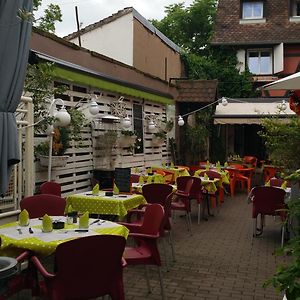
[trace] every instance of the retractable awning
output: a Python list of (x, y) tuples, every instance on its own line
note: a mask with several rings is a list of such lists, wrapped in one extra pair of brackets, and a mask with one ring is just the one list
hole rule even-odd
[[(275, 102), (266, 102), (266, 100), (251, 99), (244, 99), (245, 103), (238, 99), (239, 103), (228, 99), (228, 103), (225, 107), (221, 104), (217, 104), (214, 116), (214, 124), (261, 124), (262, 119), (266, 117), (276, 116), (283, 120), (288, 121), (288, 118), (296, 115), (289, 107), (288, 103), (286, 103), (286, 109), (280, 111), (281, 104), (283, 99), (279, 99)], [(250, 101), (252, 102), (245, 102)]]

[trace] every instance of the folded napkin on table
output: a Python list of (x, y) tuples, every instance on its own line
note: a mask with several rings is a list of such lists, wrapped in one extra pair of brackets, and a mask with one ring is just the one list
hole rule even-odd
[(174, 167), (174, 163), (172, 161), (170, 164), (171, 169), (172, 168)]
[(270, 186), (270, 180), (268, 180), (265, 184), (265, 186)]
[(113, 193), (114, 195), (118, 195), (119, 193), (119, 189), (115, 183), (114, 184), (113, 189)]
[(207, 180), (209, 180), (209, 176), (205, 173), (204, 175), (204, 179)]
[(228, 162), (225, 162), (224, 165), (224, 167), (228, 167)]
[(27, 226), (29, 223), (29, 214), (27, 210), (25, 209), (23, 209), (20, 213), (18, 219), (20, 227), (21, 226)]
[(72, 206), (73, 205), (69, 205), (67, 211), (68, 214), (73, 212), (74, 210)]
[(79, 219), (79, 228), (84, 229), (88, 228), (89, 226), (89, 212), (85, 212)]
[(166, 168), (164, 167), (166, 167), (166, 163), (164, 161), (162, 164), (162, 167)]
[(144, 183), (144, 176), (142, 175), (138, 177), (140, 178), (139, 179), (138, 183), (141, 185), (145, 184)]
[(42, 219), (42, 228), (43, 232), (51, 232), (53, 230), (53, 226), (51, 217), (50, 217), (46, 214), (45, 214)]
[(154, 176), (154, 183), (165, 183), (163, 182), (164, 180), (164, 179), (162, 175), (158, 174)]
[(207, 160), (206, 165), (206, 170), (209, 170), (210, 164), (209, 160)]
[(281, 186), (282, 189), (286, 189), (287, 187), (287, 181), (284, 181)]
[(99, 193), (99, 184), (97, 184), (93, 187), (92, 192), (93, 195), (98, 195)]
[(147, 184), (152, 183), (153, 176), (148, 176), (147, 180)]

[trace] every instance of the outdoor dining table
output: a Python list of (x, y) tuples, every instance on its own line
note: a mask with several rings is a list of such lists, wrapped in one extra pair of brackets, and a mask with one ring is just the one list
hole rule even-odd
[(115, 215), (122, 218), (126, 215), (128, 211), (141, 205), (146, 203), (145, 198), (140, 194), (123, 194), (108, 196), (105, 195), (106, 191), (100, 191), (98, 195), (93, 195), (92, 192), (86, 192), (67, 196), (66, 201), (66, 211), (70, 204), (74, 210), (83, 213), (87, 211), (91, 214), (108, 215)]
[(180, 176), (188, 176), (190, 175), (187, 169), (182, 167), (171, 167), (155, 166), (150, 167), (154, 170), (160, 170), (169, 172), (174, 174), (174, 179), (176, 182), (176, 178)]
[(0, 256), (9, 256), (13, 257), (26, 250), (31, 250), (37, 255), (44, 256), (48, 256), (55, 252), (57, 246), (62, 243), (71, 239), (95, 235), (107, 234), (112, 235), (118, 235), (127, 238), (129, 231), (125, 226), (109, 221), (89, 218), (89, 228), (83, 231), (78, 228), (78, 223), (68, 225), (66, 222), (66, 217), (62, 216), (56, 216), (51, 218), (54, 220), (59, 220), (65, 222), (65, 225), (63, 229), (55, 229), (50, 232), (42, 232), (42, 220), (38, 219), (31, 219), (29, 225), (20, 227), (17, 221), (0, 226), (0, 235), (1, 241), (0, 252)]

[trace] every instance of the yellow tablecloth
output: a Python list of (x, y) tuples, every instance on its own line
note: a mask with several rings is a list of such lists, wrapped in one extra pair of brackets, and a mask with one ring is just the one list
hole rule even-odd
[[(35, 219), (30, 220), (30, 225), (33, 231), (33, 235), (29, 233), (29, 226), (23, 227), (17, 227), (17, 222), (10, 223), (0, 226), (0, 235), (1, 239), (0, 256), (9, 256), (13, 257), (18, 255), (21, 252), (25, 250), (32, 250), (36, 255), (47, 256), (55, 252), (56, 248), (59, 244), (72, 239), (85, 236), (101, 234), (118, 235), (127, 238), (129, 232), (126, 227), (113, 222), (107, 221), (99, 222), (99, 224), (95, 223), (89, 227), (89, 232), (75, 232), (74, 229), (78, 228), (78, 223), (73, 225), (65, 225), (65, 228), (60, 230), (54, 230), (49, 233), (43, 233), (41, 227), (41, 220)], [(17, 228), (21, 228), (22, 234), (18, 234)], [(94, 219), (90, 219), (90, 225)], [(63, 220), (64, 220), (64, 217), (58, 217)]]
[[(224, 170), (218, 171), (214, 169), (213, 171), (214, 171), (220, 174), (221, 176), (221, 181), (219, 181), (220, 186), (224, 184), (230, 184), (230, 175), (228, 171), (226, 170)], [(196, 172), (195, 170), (194, 176), (199, 177), (199, 174), (205, 170), (197, 170)]]
[[(163, 183), (165, 182), (164, 177), (160, 174), (155, 174), (151, 175), (147, 174), (141, 174), (140, 177), (142, 177), (144, 183)], [(139, 182), (141, 180), (140, 178)]]
[(67, 197), (66, 202), (67, 202), (66, 209), (71, 205), (75, 211), (82, 212), (88, 211), (90, 213), (99, 214), (103, 214), (116, 215), (120, 217), (124, 217), (130, 209), (136, 208), (141, 204), (147, 203), (143, 196), (138, 194), (128, 195), (105, 196), (105, 192), (101, 191), (100, 190), (99, 195), (95, 196), (90, 193), (84, 193), (71, 195)]
[(158, 170), (166, 171), (170, 172), (174, 174), (174, 179), (176, 182), (176, 178), (180, 176), (190, 176), (189, 172), (184, 168), (177, 168), (167, 167), (157, 166), (153, 166), (152, 169), (155, 170), (157, 169)]

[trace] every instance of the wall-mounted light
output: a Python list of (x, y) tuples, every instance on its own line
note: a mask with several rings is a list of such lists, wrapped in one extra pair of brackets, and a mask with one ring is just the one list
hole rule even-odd
[(156, 127), (156, 126), (153, 120), (149, 120), (148, 125), (148, 129), (151, 131), (155, 129)]
[(180, 126), (182, 126), (186, 123), (185, 122), (182, 117), (182, 116), (179, 115), (178, 118), (178, 125)]
[[(54, 117), (56, 120), (53, 125), (56, 127), (60, 126), (61, 127), (65, 127), (69, 125), (71, 121), (71, 117), (69, 113), (67, 111), (65, 107), (64, 102), (62, 99), (58, 98), (57, 99), (53, 99), (50, 105), (49, 110), (49, 115)], [(60, 110), (57, 110), (56, 105), (57, 102), (61, 102), (62, 107), (61, 108)]]
[(99, 112), (99, 106), (95, 100), (96, 99), (91, 99), (91, 101), (89, 103), (89, 111), (91, 115), (97, 115)]
[(280, 105), (281, 110), (283, 110), (283, 111), (287, 109), (287, 102), (284, 100), (283, 99)]
[(122, 119), (121, 124), (124, 129), (127, 129), (131, 127), (131, 121), (129, 117), (128, 118), (128, 114), (126, 117)]

